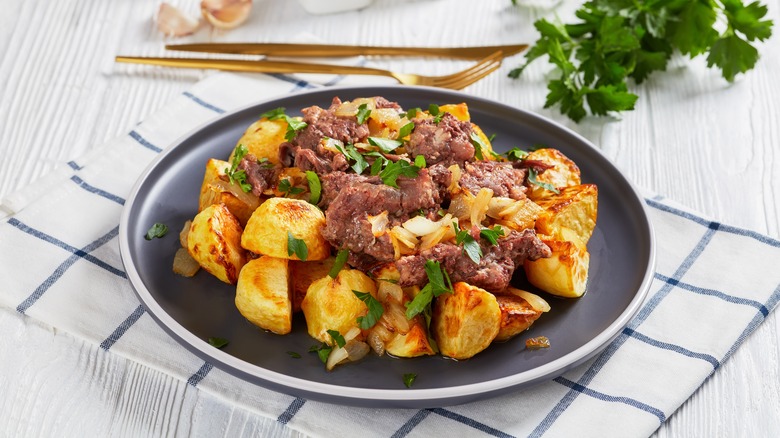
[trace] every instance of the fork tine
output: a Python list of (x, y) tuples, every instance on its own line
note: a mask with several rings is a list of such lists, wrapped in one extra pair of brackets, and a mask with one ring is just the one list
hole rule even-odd
[(494, 71), (500, 66), (503, 55), (500, 51), (498, 51), (485, 58), (471, 67), (459, 72), (450, 75), (432, 78), (430, 85), (446, 88), (457, 89), (461, 89), (483, 78)]
[(477, 70), (481, 70), (484, 66), (489, 65), (495, 61), (503, 59), (503, 53), (500, 51), (498, 51), (493, 53), (487, 57), (483, 58), (473, 65), (461, 71), (456, 72), (452, 74), (440, 76), (432, 77), (438, 80), (453, 79), (462, 77), (472, 72)]

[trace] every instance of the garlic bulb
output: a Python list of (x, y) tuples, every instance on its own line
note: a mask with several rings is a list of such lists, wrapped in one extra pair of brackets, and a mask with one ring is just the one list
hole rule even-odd
[(189, 35), (195, 32), (200, 24), (198, 20), (187, 15), (175, 7), (164, 2), (160, 4), (157, 16), (157, 24), (158, 30), (167, 36), (182, 36)]
[(215, 27), (221, 29), (232, 29), (242, 24), (249, 16), (252, 6), (252, 0), (202, 0), (201, 5), (201, 12), (208, 22)]

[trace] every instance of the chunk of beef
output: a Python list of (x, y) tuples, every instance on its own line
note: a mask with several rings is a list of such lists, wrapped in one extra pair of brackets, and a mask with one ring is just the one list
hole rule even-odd
[(381, 179), (377, 176), (366, 176), (353, 173), (348, 173), (341, 171), (336, 171), (325, 174), (321, 174), (320, 178), (321, 182), (321, 198), (318, 205), (323, 210), (327, 209), (340, 192), (350, 186), (362, 183), (376, 184), (381, 184)]
[(269, 188), (274, 186), (278, 180), (279, 174), (279, 168), (274, 166), (269, 163), (259, 163), (257, 157), (251, 154), (246, 154), (238, 165), (238, 169), (243, 170), (247, 177), (247, 181), (252, 187), (252, 193), (257, 196), (261, 196), (264, 191)]
[(423, 155), (428, 165), (439, 163), (448, 166), (455, 163), (462, 164), (473, 159), (475, 150), (470, 141), (470, 137), (472, 130), (470, 122), (461, 122), (449, 113), (445, 113), (438, 123), (431, 119), (414, 119), (415, 127), (406, 146), (409, 156)]
[(395, 109), (400, 111), (401, 109), (400, 105), (396, 102), (388, 101), (385, 97), (377, 96), (373, 98), (375, 102), (375, 107), (379, 109), (384, 108), (390, 108)]
[(369, 130), (366, 124), (358, 124), (355, 117), (344, 117), (335, 115), (335, 111), (342, 102), (336, 96), (328, 110), (315, 106), (309, 107), (302, 110), (304, 120), (307, 124), (306, 128), (299, 132), (293, 141), (294, 144), (305, 149), (317, 150), (322, 139), (326, 137), (338, 140), (345, 144), (359, 142), (365, 140), (369, 134)]
[(404, 287), (416, 285), (423, 286), (428, 280), (424, 269), (425, 261), (432, 260), (440, 262), (453, 282), (462, 281), (492, 292), (501, 292), (508, 286), (514, 271), (525, 260), (537, 260), (551, 255), (550, 249), (538, 238), (533, 230), (527, 229), (521, 232), (511, 231), (507, 236), (498, 239), (498, 245), (491, 245), (485, 241), (480, 242), (483, 254), (479, 264), (473, 262), (463, 251), (461, 247), (448, 243), (441, 243), (416, 255), (405, 256), (395, 262), (400, 275), (399, 285)]
[(465, 163), (459, 183), (461, 187), (469, 190), (472, 194), (476, 195), (482, 187), (491, 189), (495, 197), (508, 197), (514, 199), (524, 199), (526, 189), (523, 184), (526, 176), (526, 170), (514, 168), (511, 163), (492, 161), (477, 161)]

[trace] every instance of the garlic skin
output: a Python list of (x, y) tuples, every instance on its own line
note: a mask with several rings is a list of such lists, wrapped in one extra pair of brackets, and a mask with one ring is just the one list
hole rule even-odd
[(201, 12), (205, 19), (214, 27), (220, 29), (232, 29), (240, 25), (246, 21), (250, 14), (252, 6), (252, 0), (202, 0), (201, 5)]
[(167, 3), (163, 2), (159, 8), (156, 21), (158, 30), (167, 36), (176, 37), (189, 35), (195, 32), (200, 25), (200, 21), (185, 14), (177, 8)]

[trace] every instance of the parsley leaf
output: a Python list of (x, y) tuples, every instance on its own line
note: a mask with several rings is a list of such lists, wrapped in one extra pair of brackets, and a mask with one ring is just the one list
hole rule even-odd
[(305, 171), (310, 193), (310, 198), (309, 202), (315, 205), (319, 203), (321, 196), (321, 182), (318, 176), (315, 172), (311, 171)]
[(265, 117), (269, 120), (273, 120), (284, 119), (288, 126), (285, 136), (286, 141), (292, 141), (297, 134), (298, 131), (302, 130), (309, 125), (305, 122), (296, 118), (289, 117), (285, 112), (285, 107), (280, 107), (266, 112), (261, 115), (261, 118)]
[(368, 108), (367, 104), (363, 103), (365, 104), (361, 104), (358, 108), (357, 114), (356, 116), (358, 125), (359, 124), (363, 124), (369, 117), (371, 113), (371, 109)]
[(238, 184), (245, 193), (251, 192), (252, 188), (251, 184), (248, 183), (246, 174), (244, 170), (238, 170), (238, 166), (244, 157), (248, 152), (247, 148), (243, 144), (239, 144), (235, 149), (233, 153), (233, 157), (229, 168), (225, 169), (225, 172), (228, 177), (231, 184)]
[(480, 237), (484, 238), (490, 242), (494, 246), (498, 244), (497, 239), (501, 236), (505, 235), (503, 228), (499, 225), (495, 225), (493, 229), (487, 228), (480, 230)]
[(285, 178), (280, 181), (277, 188), (281, 192), (283, 196), (295, 195), (304, 192), (303, 188), (293, 186), (288, 178)]
[(221, 349), (228, 345), (230, 341), (224, 338), (216, 337), (211, 337), (207, 340), (209, 344), (210, 345), (216, 348)]
[(398, 138), (401, 139), (411, 134), (415, 126), (414, 122), (409, 122), (403, 126), (399, 129)]
[(437, 124), (440, 122), (443, 117), (445, 113), (441, 111), (438, 105), (434, 104), (430, 104), (428, 108), (428, 112), (434, 117), (433, 121)]
[(479, 161), (484, 159), (483, 151), (490, 151), (490, 147), (485, 143), (476, 132), (472, 131), (470, 135), (470, 143), (474, 146), (475, 150), (475, 156)]
[(504, 154), (509, 161), (517, 161), (522, 159), (529, 154), (525, 151), (518, 148), (519, 147), (514, 147), (508, 151)]
[(384, 184), (397, 188), (398, 188), (397, 181), (398, 176), (405, 176), (411, 178), (417, 177), (417, 176), (421, 168), (411, 164), (402, 159), (394, 163), (390, 162), (387, 165), (379, 174), (380, 178)]
[(151, 240), (154, 238), (161, 238), (166, 235), (169, 230), (168, 226), (159, 222), (152, 225), (149, 229), (145, 235), (145, 240)]
[(475, 264), (479, 264), (482, 256), (483, 255), (479, 244), (471, 235), (467, 230), (461, 230), (456, 222), (453, 222), (453, 227), (456, 232), (456, 244), (463, 246), (463, 251)]
[(357, 174), (361, 174), (365, 169), (369, 167), (368, 163), (360, 152), (359, 153), (353, 145), (349, 144), (343, 147), (337, 145), (335, 146), (342, 154), (346, 156), (348, 160), (354, 161), (354, 163), (351, 167)]
[(343, 268), (348, 258), (349, 254), (349, 249), (341, 249), (337, 254), (334, 264), (330, 270), (328, 274), (331, 278), (335, 279), (338, 275), (338, 274)]
[(449, 276), (446, 271), (441, 268), (440, 262), (431, 260), (427, 260), (425, 264), (425, 269), (429, 282), (414, 298), (412, 301), (406, 303), (406, 317), (410, 320), (420, 313), (425, 312), (430, 312), (430, 306), (434, 297), (437, 297), (445, 293), (449, 293), (453, 292), (453, 288)]
[(291, 356), (293, 358), (298, 359), (302, 357), (300, 354), (294, 351), (287, 351), (287, 354)]
[(411, 388), (411, 387), (416, 379), (417, 378), (417, 374), (413, 373), (407, 373), (403, 375), (403, 380), (404, 384), (407, 388)]
[(724, 78), (731, 83), (738, 74), (751, 70), (758, 61), (759, 55), (752, 42), (765, 40), (772, 35), (773, 21), (765, 19), (768, 8), (757, 1), (747, 4), (740, 0), (655, 0), (634, 2), (626, 0), (591, 0), (583, 4), (574, 14), (579, 21), (568, 24), (553, 23), (541, 18), (533, 24), (541, 36), (525, 54), (525, 63), (509, 73), (509, 77), (518, 78), (531, 62), (546, 56), (550, 63), (558, 67), (558, 76), (548, 81), (545, 107), (558, 106), (561, 112), (577, 122), (589, 114), (602, 115), (634, 109), (637, 96), (628, 90), (628, 78), (633, 79), (638, 85), (654, 72), (665, 70), (673, 54), (677, 51), (691, 58), (706, 54), (708, 67), (719, 67)]
[(365, 303), (368, 308), (368, 313), (364, 316), (356, 318), (360, 328), (364, 330), (371, 328), (377, 323), (384, 313), (384, 309), (381, 303), (369, 293), (352, 290), (352, 291), (359, 299)]
[(318, 356), (322, 363), (327, 363), (328, 357), (333, 349), (334, 348), (324, 343), (320, 345), (315, 345), (309, 348), (309, 352), (317, 352)]
[(418, 112), (422, 111), (421, 108), (417, 107), (409, 109), (408, 109), (404, 116), (411, 120), (412, 119), (416, 117)]
[(339, 332), (340, 331), (328, 329), (327, 332), (330, 336), (333, 341), (339, 348), (343, 347), (346, 343), (345, 339), (344, 338)]
[(403, 142), (398, 140), (389, 139), (376, 137), (368, 137), (368, 141), (370, 145), (376, 146), (385, 153), (389, 153), (393, 151), (403, 144)]
[(422, 155), (418, 155), (415, 157), (414, 164), (415, 166), (421, 169), (426, 167), (426, 161), (424, 156)]
[(294, 254), (302, 261), (306, 261), (308, 254), (308, 249), (304, 241), (296, 238), (288, 231), (288, 240), (287, 242), (288, 246), (287, 250), (288, 256), (292, 256)]
[(535, 185), (558, 194), (561, 192), (551, 184), (539, 181), (537, 178), (537, 171), (532, 167), (528, 169), (528, 182)]

